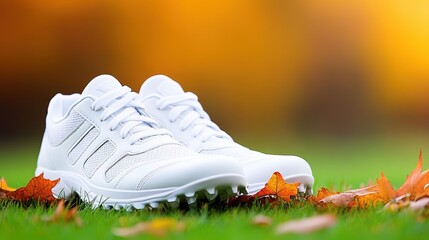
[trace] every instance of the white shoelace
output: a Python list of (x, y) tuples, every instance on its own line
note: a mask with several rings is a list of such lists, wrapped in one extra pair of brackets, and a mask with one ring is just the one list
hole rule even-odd
[(190, 92), (188, 92), (178, 95), (165, 96), (158, 101), (156, 106), (159, 110), (163, 110), (171, 106), (171, 110), (169, 113), (169, 121), (173, 122), (179, 119), (180, 116), (183, 116), (179, 126), (181, 131), (185, 131), (189, 128), (192, 128), (193, 137), (201, 137), (202, 142), (205, 142), (212, 137), (215, 137), (233, 140), (230, 136), (219, 128), (216, 124), (212, 122), (209, 116), (203, 109), (202, 105), (198, 101), (198, 97), (194, 94)]
[(121, 136), (124, 140), (129, 133), (130, 136), (130, 143), (134, 144), (142, 139), (160, 135), (170, 135), (172, 134), (168, 131), (159, 127), (158, 123), (148, 117), (143, 115), (143, 107), (138, 101), (139, 95), (131, 91), (130, 87), (123, 86), (122, 88), (107, 93), (94, 101), (91, 107), (93, 111), (103, 111), (100, 116), (100, 120), (104, 121), (111, 117), (112, 117), (111, 121), (109, 125), (111, 131), (114, 131), (117, 127), (122, 126), (120, 133)]

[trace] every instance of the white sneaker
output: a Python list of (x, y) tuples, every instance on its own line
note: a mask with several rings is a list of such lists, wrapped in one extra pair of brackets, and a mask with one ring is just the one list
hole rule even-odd
[(270, 178), (273, 173), (277, 171), (281, 173), (287, 182), (300, 182), (299, 190), (303, 192), (307, 190), (311, 191), (314, 180), (311, 169), (308, 163), (301, 158), (294, 156), (278, 156), (265, 154), (248, 149), (234, 142), (232, 138), (211, 121), (209, 116), (203, 109), (198, 100), (197, 96), (190, 92), (185, 93), (179, 84), (166, 76), (160, 75), (152, 77), (145, 81), (141, 88), (140, 93), (146, 112), (163, 126), (172, 132), (174, 137), (194, 151), (204, 154), (218, 154), (235, 158), (243, 163), (244, 169), (249, 185), (248, 190), (249, 194), (253, 194), (260, 190)]
[(82, 94), (64, 95), (58, 94), (50, 101), (46, 122), (46, 128), (37, 165), (36, 176), (43, 172), (47, 179), (61, 179), (53, 189), (54, 196), (68, 198), (75, 192), (85, 201), (91, 203), (96, 207), (101, 205), (107, 209), (132, 208), (141, 209), (147, 206), (154, 208), (160, 203), (167, 202), (174, 206), (184, 202), (192, 203), (198, 198), (213, 200), (218, 194), (223, 198), (233, 196), (239, 191), (244, 191), (247, 184), (241, 164), (224, 156), (205, 156), (194, 152), (173, 139), (170, 132), (162, 128), (152, 119), (145, 115), (137, 93), (131, 92), (130, 88), (121, 85), (113, 76), (101, 75), (90, 82)]

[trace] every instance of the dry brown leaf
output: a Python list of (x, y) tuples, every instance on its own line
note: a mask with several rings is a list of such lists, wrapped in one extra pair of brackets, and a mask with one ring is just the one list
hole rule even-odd
[(3, 192), (0, 192), (0, 200), (6, 200), (7, 199), (7, 195)]
[(339, 192), (332, 192), (327, 189), (328, 188), (323, 187), (322, 188), (318, 190), (317, 196), (311, 196), (307, 199), (313, 204), (316, 204), (326, 197), (334, 195), (339, 194)]
[(350, 193), (344, 192), (346, 193), (342, 193), (329, 196), (319, 201), (322, 203), (330, 203), (334, 205), (335, 206), (342, 207), (346, 207), (351, 205), (355, 199), (355, 197), (358, 195), (355, 193)]
[(409, 209), (415, 211), (422, 210), (420, 209), (428, 208), (429, 206), (429, 197), (425, 197), (427, 198), (422, 198), (416, 201), (411, 202), (409, 205)]
[(385, 205), (384, 209), (387, 210), (394, 212), (401, 210), (405, 210), (407, 209), (413, 211), (417, 211), (429, 207), (429, 197), (422, 198), (413, 202), (410, 198), (410, 194), (407, 194), (390, 202)]
[(56, 209), (53, 215), (49, 216), (44, 216), (42, 217), (42, 221), (49, 222), (73, 222), (78, 226), (83, 226), (83, 223), (81, 219), (77, 216), (78, 208), (76, 207), (72, 207), (74, 208), (68, 209), (66, 208), (64, 200), (60, 200)]
[(373, 185), (369, 186), (357, 189), (345, 191), (348, 193), (354, 193), (358, 195), (362, 195), (371, 194), (377, 191), (377, 185)]
[(300, 233), (300, 234), (313, 232), (319, 230), (323, 229), (328, 228), (336, 224), (337, 220), (337, 216), (330, 214), (324, 214), (326, 215), (321, 215), (310, 217), (305, 219), (289, 221), (279, 225), (276, 230), (277, 234), (292, 233)]
[(411, 202), (408, 198), (407, 200), (397, 202), (391, 201), (393, 202), (389, 202), (384, 206), (384, 210), (388, 210), (392, 212), (396, 212), (405, 208), (408, 208)]
[(53, 196), (52, 192), (52, 188), (59, 182), (59, 179), (55, 180), (49, 180), (43, 178), (43, 173), (36, 177), (33, 177), (25, 187), (20, 188), (15, 191), (0, 190), (1, 191), (6, 194), (7, 198), (11, 200), (16, 201), (23, 203), (27, 203), (30, 200), (35, 200), (41, 203), (50, 204), (54, 203), (57, 200)]
[(5, 190), (11, 192), (16, 190), (15, 188), (11, 188), (10, 185), (9, 187), (4, 177), (2, 177), (0, 181), (0, 190)]
[(275, 172), (269, 180), (263, 189), (262, 189), (253, 196), (257, 197), (274, 196), (287, 202), (290, 202), (290, 197), (292, 196), (296, 196), (298, 193), (298, 189), (299, 183), (294, 183), (290, 184), (285, 182), (282, 176), (279, 172)]
[(238, 196), (230, 197), (228, 200), (228, 206), (232, 207), (243, 206), (247, 205), (247, 206), (251, 207), (256, 199), (253, 195), (240, 195)]
[(252, 220), (252, 224), (254, 225), (263, 226), (271, 225), (272, 222), (271, 218), (268, 217), (263, 215), (259, 215), (255, 216)]
[(125, 237), (129, 237), (144, 233), (147, 233), (156, 236), (165, 236), (167, 232), (180, 232), (184, 230), (185, 224), (174, 219), (168, 218), (163, 218), (159, 219), (156, 219), (152, 221), (148, 222), (142, 222), (135, 225), (131, 227), (125, 228), (117, 228), (113, 229), (113, 233), (118, 236)]
[[(333, 194), (326, 189), (322, 188), (318, 193), (318, 198), (321, 191), (322, 191), (321, 197), (322, 196), (327, 196), (317, 202), (321, 203), (330, 204), (331, 204), (338, 207), (352, 207), (359, 204), (356, 201), (357, 198), (363, 196), (361, 197), (368, 195), (373, 194), (377, 192), (377, 186), (375, 185), (371, 185), (373, 186), (369, 186), (357, 189), (349, 190), (343, 193), (339, 193)], [(369, 200), (369, 197), (365, 197), (368, 198)], [(312, 199), (309, 200), (312, 201)]]

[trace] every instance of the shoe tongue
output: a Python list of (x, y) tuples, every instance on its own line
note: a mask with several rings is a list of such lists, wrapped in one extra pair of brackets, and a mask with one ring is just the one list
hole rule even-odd
[(83, 95), (98, 97), (99, 97), (103, 95), (108, 92), (121, 88), (122, 86), (120, 83), (117, 79), (110, 75), (101, 75), (96, 77), (90, 82), (88, 84), (83, 91), (82, 94)]
[(169, 77), (162, 75), (156, 75), (147, 79), (143, 84), (140, 90), (140, 95), (144, 97), (148, 95), (156, 93), (162, 95), (162, 96), (179, 95), (184, 93), (184, 91), (180, 85)]

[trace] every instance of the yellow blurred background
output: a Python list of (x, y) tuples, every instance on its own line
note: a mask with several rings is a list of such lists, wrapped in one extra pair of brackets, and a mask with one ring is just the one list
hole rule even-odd
[(164, 0), (94, 1), (81, 0), (69, 1), (46, 0), (42, 1), (21, 0), (17, 1), (1, 1), (0, 6), (0, 66), (1, 136), (2, 141), (18, 138), (41, 137), (48, 101), (58, 92), (67, 94), (81, 91), (87, 83), (98, 74), (109, 73), (137, 91), (144, 80), (154, 74), (166, 74), (181, 83), (186, 90), (197, 93), (206, 110), (219, 125), (234, 137), (241, 136), (315, 134), (342, 138), (355, 135), (394, 131), (427, 131), (429, 127), (429, 34), (429, 0), (354, 0), (350, 1), (330, 0), (303, 0), (299, 1), (265, 0), (168, 1)]

